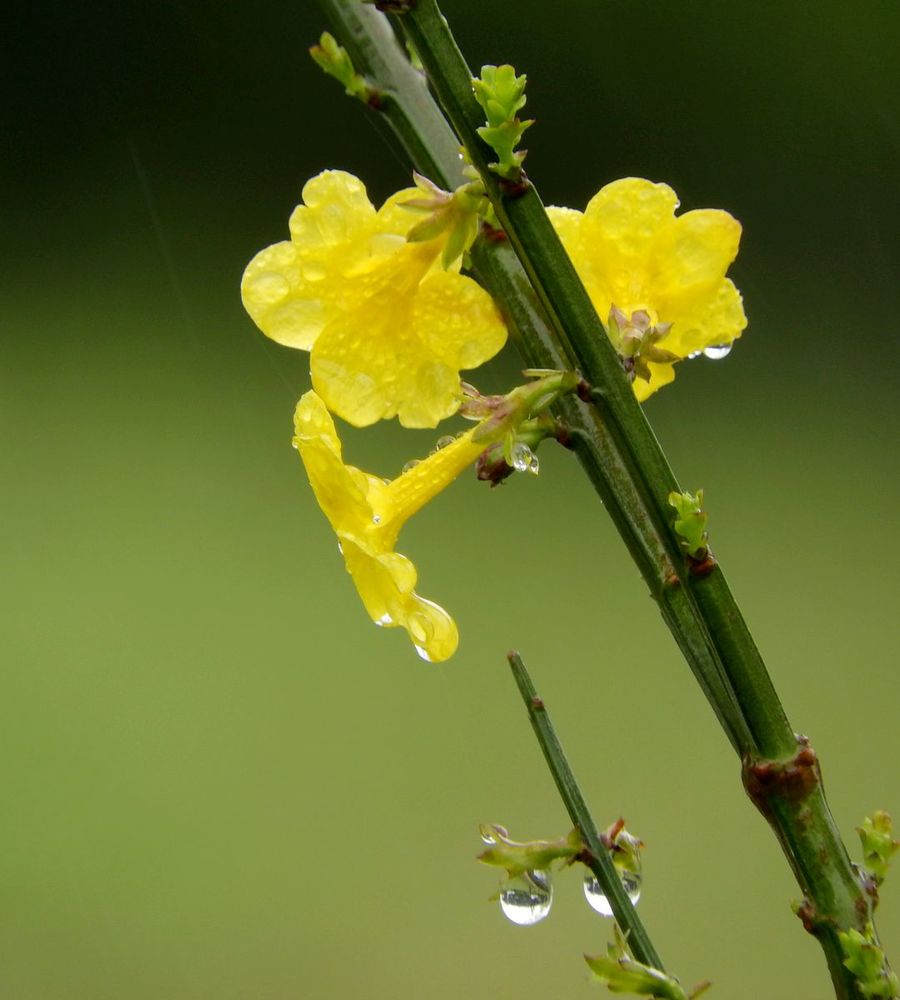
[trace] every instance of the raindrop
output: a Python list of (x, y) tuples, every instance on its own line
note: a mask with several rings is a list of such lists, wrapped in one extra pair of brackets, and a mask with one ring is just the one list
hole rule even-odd
[(376, 514), (372, 516), (372, 523), (376, 525), (380, 524), (382, 519), (380, 515)]
[(694, 359), (701, 356), (705, 352), (701, 349), (692, 352), (687, 355), (688, 360)]
[(505, 882), (501, 888), (499, 896), (501, 910), (510, 921), (518, 925), (529, 926), (539, 922), (547, 917), (551, 909), (553, 894), (552, 880), (549, 872), (544, 870), (527, 871)]
[(419, 459), (413, 459), (409, 461), (402, 467), (401, 474), (404, 474), (410, 471), (418, 465), (420, 464), (421, 460)]
[(378, 619), (374, 620), (374, 624), (379, 627), (389, 626), (393, 624), (393, 619), (389, 613), (385, 611)]
[(723, 359), (729, 355), (732, 349), (733, 344), (725, 344), (723, 345), (711, 346), (706, 348), (703, 353), (706, 358), (713, 360), (719, 360)]
[(312, 282), (319, 281), (325, 278), (327, 273), (325, 267), (316, 262), (307, 262), (302, 269), (302, 274), (305, 279)]
[(511, 464), (516, 471), (521, 472), (528, 472), (532, 474), (537, 475), (539, 471), (539, 462), (538, 458), (529, 446), (523, 442), (518, 441), (513, 444), (510, 452)]
[[(604, 916), (609, 917), (613, 916), (612, 908), (598, 881), (588, 868), (584, 877), (584, 892), (588, 903), (595, 911)], [(642, 877), (640, 872), (618, 870), (624, 888), (632, 904), (636, 905), (641, 895)]]
[(438, 439), (431, 453), (432, 454), (447, 447), (452, 444), (453, 444), (456, 439), (454, 435), (444, 435)]
[(483, 824), (479, 827), (480, 836), (484, 844), (489, 845), (495, 845), (497, 842), (497, 838), (495, 834), (495, 828), (493, 825)]

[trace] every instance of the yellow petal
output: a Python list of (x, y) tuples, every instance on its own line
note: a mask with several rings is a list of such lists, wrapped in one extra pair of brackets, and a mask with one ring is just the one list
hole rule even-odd
[(584, 215), (584, 235), (596, 252), (607, 257), (606, 269), (613, 270), (617, 267), (644, 267), (652, 247), (659, 234), (672, 223), (679, 202), (675, 193), (668, 185), (655, 183), (639, 178), (625, 178), (606, 185), (588, 203)]
[(655, 299), (661, 302), (678, 296), (699, 286), (712, 286), (718, 284), (737, 255), (741, 232), (741, 225), (727, 212), (709, 209), (691, 211), (679, 217), (659, 232), (653, 244), (650, 265)]
[(352, 577), (368, 613), (374, 622), (384, 627), (404, 627), (421, 657), (433, 662), (443, 661), (453, 654), (458, 644), (458, 631), (451, 617), (439, 606), (421, 597), (414, 590), (417, 576), (414, 565), (405, 557), (395, 552), (376, 554), (352, 538), (343, 538), (342, 543), (347, 568)]
[(301, 456), (318, 503), (336, 532), (364, 532), (373, 516), (367, 497), (364, 482), (360, 480), (358, 471), (343, 464), (342, 449), (332, 418), (321, 399), (313, 392), (307, 392), (299, 401), (295, 410), (295, 443)]
[(342, 171), (326, 171), (307, 182), (303, 190), (304, 203), (295, 208), (290, 220), (291, 241), (280, 242), (261, 251), (246, 268), (241, 284), (242, 300), (250, 316), (267, 336), (287, 346), (309, 351), (327, 322), (343, 308), (343, 288), (348, 270), (375, 255), (370, 245), (375, 228), (375, 211), (360, 180)]
[(673, 316), (673, 327), (660, 346), (684, 357), (708, 347), (732, 343), (747, 326), (741, 295), (731, 280), (726, 278), (719, 281), (714, 288), (702, 291), (692, 296), (684, 295), (679, 297), (676, 305), (671, 306), (663, 299), (659, 309)]
[(471, 369), (479, 366), (497, 354), (506, 342), (507, 331), (491, 297), (473, 279), (451, 272), (437, 271), (428, 275), (420, 284), (414, 301), (412, 317), (414, 331), (425, 352), (454, 369)]
[(659, 389), (673, 381), (675, 377), (674, 363), (666, 363), (662, 364), (651, 362), (648, 365), (651, 377), (649, 382), (640, 378), (636, 378), (633, 384), (634, 393), (638, 401), (642, 402)]
[(351, 243), (367, 236), (374, 228), (375, 210), (368, 198), (364, 184), (358, 178), (344, 171), (326, 170), (307, 182), (302, 191), (303, 203), (295, 208), (290, 218), (289, 226), (293, 243), (308, 250), (327, 248), (343, 243)]

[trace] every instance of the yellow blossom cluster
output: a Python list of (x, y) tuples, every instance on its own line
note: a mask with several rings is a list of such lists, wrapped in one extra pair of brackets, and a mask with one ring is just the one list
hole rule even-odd
[[(502, 349), (507, 329), (489, 295), (454, 264), (445, 267), (447, 230), (425, 240), (411, 232), (421, 222), (419, 189), (401, 190), (376, 211), (360, 180), (342, 171), (325, 171), (308, 182), (290, 220), (290, 239), (262, 250), (248, 265), (241, 285), (243, 304), (263, 333), (280, 343), (309, 351), (313, 387), (296, 406), (294, 439), (319, 504), (337, 534), (346, 565), (370, 617), (377, 625), (404, 628), (422, 657), (438, 662), (452, 655), (458, 643), (457, 627), (445, 610), (415, 593), (416, 569), (395, 547), (400, 530), (409, 517), (475, 461), (491, 441), (472, 430), (388, 482), (344, 463), (332, 413), (359, 427), (396, 416), (406, 427), (433, 427), (458, 409), (463, 397), (459, 371), (479, 366)], [(728, 213), (706, 209), (675, 216), (678, 200), (670, 187), (631, 177), (603, 187), (583, 213), (563, 208), (548, 209), (555, 227), (613, 341), (633, 379), (635, 393), (640, 401), (674, 378), (674, 363), (706, 348), (730, 344), (746, 326), (740, 295), (725, 274), (737, 251), (741, 227)]]

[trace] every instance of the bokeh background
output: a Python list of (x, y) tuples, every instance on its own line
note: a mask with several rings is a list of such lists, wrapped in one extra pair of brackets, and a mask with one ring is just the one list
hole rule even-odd
[[(110, 2), (20, 9), (4, 71), (2, 335), (3, 531), (0, 882), (0, 996), (5, 1000), (286, 1000), (290, 998), (530, 998), (598, 996), (579, 955), (603, 949), (611, 929), (585, 905), (576, 872), (562, 873), (551, 918), (530, 930), (511, 926), (489, 900), (498, 877), (474, 862), (479, 821), (503, 822), (519, 837), (564, 835), (568, 826), (503, 662), (509, 646), (524, 651), (600, 823), (621, 816), (647, 842), (642, 913), (667, 963), (688, 983), (711, 977), (719, 997), (818, 1000), (830, 992), (821, 956), (788, 908), (798, 893), (769, 831), (744, 798), (734, 757), (572, 457), (544, 447), (540, 478), (518, 477), (498, 491), (462, 480), (406, 528), (402, 547), (420, 566), (421, 591), (452, 610), (463, 634), (458, 656), (440, 667), (418, 661), (401, 630), (376, 631), (364, 615), (290, 443), (292, 405), (308, 386), (307, 357), (265, 341), (240, 309), (241, 268), (259, 248), (282, 238), (303, 181), (327, 166), (356, 171), (377, 201), (408, 181), (406, 164), (370, 121), (305, 55), (325, 23), (313, 3)], [(446, 1), (445, 9), (471, 63), (510, 61), (529, 74), (529, 169), (547, 201), (578, 207), (605, 181), (630, 173), (672, 183), (686, 207), (727, 207), (746, 227), (734, 278), (744, 293), (751, 328), (725, 362), (694, 361), (646, 408), (684, 485), (705, 487), (716, 547), (795, 723), (821, 752), (831, 804), (854, 851), (854, 825), (878, 806), (900, 814), (897, 738), (897, 435), (900, 94), (898, 4), (571, 0), (566, 4)], [(386, 426), (348, 435), (349, 460), (391, 476), (435, 438)], [(900, 890), (888, 883), (879, 917), (885, 942), (900, 947)], [(510, 385), (518, 363), (509, 353), (476, 376), (486, 390)]]

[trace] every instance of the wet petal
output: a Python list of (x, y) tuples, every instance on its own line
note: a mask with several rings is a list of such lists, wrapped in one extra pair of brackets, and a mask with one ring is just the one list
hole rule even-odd
[(711, 286), (721, 281), (737, 254), (741, 231), (741, 225), (726, 212), (717, 210), (695, 210), (681, 216), (659, 233), (653, 246), (650, 267), (653, 278), (655, 295), (659, 297), (675, 296), (698, 285)]
[(318, 504), (336, 531), (363, 530), (373, 516), (367, 500), (367, 491), (360, 481), (358, 471), (343, 464), (341, 444), (332, 419), (321, 399), (313, 392), (308, 392), (301, 398), (295, 410), (295, 442), (304, 464)]
[(491, 297), (472, 279), (455, 273), (437, 271), (428, 275), (420, 284), (414, 301), (412, 315), (413, 329), (425, 352), (456, 370), (478, 367), (498, 353), (505, 343), (507, 335), (505, 326)]
[(353, 242), (368, 235), (374, 228), (375, 210), (368, 198), (364, 184), (358, 178), (344, 171), (326, 170), (307, 182), (302, 191), (303, 203), (295, 208), (290, 218), (289, 225), (292, 241), (307, 250), (330, 248), (338, 244)]
[(389, 483), (343, 463), (341, 445), (330, 413), (314, 391), (302, 396), (295, 412), (295, 440), (316, 497), (338, 537), (345, 562), (370, 617), (379, 625), (404, 627), (422, 657), (435, 662), (449, 658), (459, 642), (456, 625), (444, 609), (414, 593), (418, 573), (409, 558), (395, 551), (396, 538), (406, 520), (453, 481), (459, 473), (473, 463), (483, 446), (473, 441), (474, 431), (469, 431)]
[[(671, 330), (662, 343), (664, 347), (684, 357), (708, 347), (732, 343), (747, 326), (741, 295), (731, 280), (726, 278), (719, 281), (712, 290), (699, 292), (693, 296), (682, 295), (671, 309), (672, 314), (678, 317)], [(661, 300), (660, 310), (666, 310), (668, 306), (667, 300)]]

